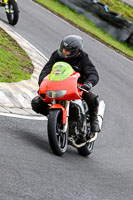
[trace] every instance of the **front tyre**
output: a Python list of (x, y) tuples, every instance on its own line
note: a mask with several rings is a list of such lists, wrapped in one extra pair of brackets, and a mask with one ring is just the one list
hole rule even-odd
[(85, 156), (87, 156), (91, 154), (93, 150), (94, 144), (94, 142), (89, 142), (91, 143), (88, 143), (84, 146), (80, 148), (77, 149), (80, 155)]
[(63, 131), (62, 116), (62, 111), (59, 109), (54, 109), (56, 110), (51, 110), (49, 114), (48, 121), (48, 137), (50, 146), (54, 154), (59, 156), (63, 155), (66, 151), (67, 147), (67, 132), (64, 133)]
[(9, 20), (9, 24), (14, 25), (16, 25), (18, 21), (19, 15), (18, 5), (17, 4), (15, 0), (9, 0), (8, 3), (9, 11), (6, 11), (8, 22)]

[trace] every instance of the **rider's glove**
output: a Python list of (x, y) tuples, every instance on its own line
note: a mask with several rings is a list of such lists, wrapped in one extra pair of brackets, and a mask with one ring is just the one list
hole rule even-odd
[(90, 91), (92, 87), (92, 85), (89, 81), (88, 83), (85, 83), (80, 87), (88, 91)]

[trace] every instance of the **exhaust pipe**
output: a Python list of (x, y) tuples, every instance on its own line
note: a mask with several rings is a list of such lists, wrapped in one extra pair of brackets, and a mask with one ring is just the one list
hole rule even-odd
[[(105, 110), (105, 103), (102, 99), (99, 103), (98, 111), (97, 118), (98, 118), (100, 131), (101, 131), (103, 119)], [(87, 144), (88, 143), (95, 141), (97, 138), (98, 132), (96, 132), (93, 138), (90, 139), (85, 142), (80, 144), (76, 144), (73, 138), (71, 137), (68, 138), (68, 139), (72, 146), (77, 147), (75, 148), (80, 148)]]
[(98, 112), (97, 116), (99, 123), (100, 131), (101, 131), (103, 119), (105, 108), (105, 103), (102, 99), (99, 103)]
[[(102, 99), (99, 103), (98, 112), (97, 116), (99, 124), (100, 131), (101, 131), (103, 120), (104, 113), (105, 109), (105, 103)], [(96, 140), (98, 135), (98, 132), (96, 132), (94, 136), (94, 137), (87, 141), (88, 142), (92, 142)]]

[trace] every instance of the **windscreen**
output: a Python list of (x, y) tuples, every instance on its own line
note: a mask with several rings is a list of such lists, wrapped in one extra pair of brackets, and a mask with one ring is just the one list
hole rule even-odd
[(49, 76), (49, 80), (54, 81), (59, 81), (67, 79), (70, 75), (74, 73), (74, 71), (70, 65), (68, 63), (64, 62), (56, 62), (53, 66), (52, 70)]

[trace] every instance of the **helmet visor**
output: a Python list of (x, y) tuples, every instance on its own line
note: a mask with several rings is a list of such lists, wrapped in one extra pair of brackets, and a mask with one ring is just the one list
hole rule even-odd
[(61, 47), (63, 48), (59, 48), (58, 51), (59, 56), (63, 58), (71, 58), (76, 56), (78, 52), (77, 49), (73, 49), (67, 48)]

